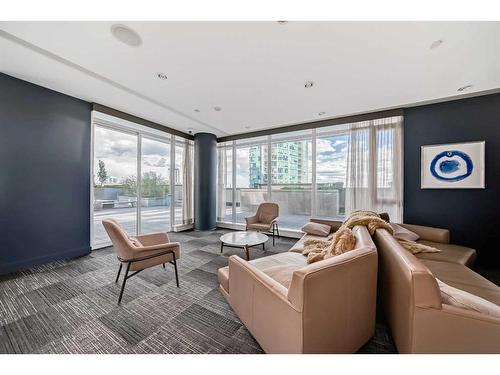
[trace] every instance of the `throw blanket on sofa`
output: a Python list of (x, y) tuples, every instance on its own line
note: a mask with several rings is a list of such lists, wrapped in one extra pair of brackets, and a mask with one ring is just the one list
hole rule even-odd
[[(393, 236), (393, 228), (375, 212), (369, 211), (354, 211), (343, 223), (341, 227), (335, 232), (331, 240), (309, 240), (305, 241), (304, 246), (303, 255), (307, 256), (307, 262), (308, 264), (335, 256), (354, 249), (355, 243), (355, 238), (352, 232), (352, 228), (357, 225), (366, 226), (370, 234), (373, 235), (377, 229), (381, 228), (385, 229)], [(414, 254), (422, 252), (439, 252), (440, 250), (426, 245), (420, 244), (416, 242), (404, 240), (398, 240), (403, 247)]]

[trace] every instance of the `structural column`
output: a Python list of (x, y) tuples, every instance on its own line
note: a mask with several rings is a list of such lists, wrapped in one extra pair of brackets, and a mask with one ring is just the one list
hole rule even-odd
[(216, 228), (216, 203), (217, 165), (217, 144), (215, 135), (208, 133), (197, 133), (194, 137), (194, 204), (195, 230), (210, 230)]

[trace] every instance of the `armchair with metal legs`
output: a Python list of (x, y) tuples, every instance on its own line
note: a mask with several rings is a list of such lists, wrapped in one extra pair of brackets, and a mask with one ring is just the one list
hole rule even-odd
[(275, 236), (280, 238), (278, 222), (279, 216), (279, 207), (277, 203), (265, 202), (267, 203), (262, 203), (258, 206), (256, 214), (253, 216), (245, 218), (246, 224), (246, 230), (251, 230), (268, 233), (272, 235), (273, 241), (273, 247), (275, 244)]
[[(115, 220), (111, 219), (105, 219), (102, 222), (112, 242), (117, 253), (117, 257), (120, 262), (118, 273), (115, 282), (118, 282), (123, 266), (126, 266), (125, 274), (123, 280), (118, 301), (119, 304), (122, 299), (127, 280), (141, 271), (147, 268), (162, 264), (164, 269), (167, 262), (174, 266), (177, 288), (179, 285), (177, 262), (180, 256), (180, 244), (176, 242), (170, 242), (167, 233), (157, 233), (133, 237), (129, 237), (127, 234)], [(136, 271), (130, 274), (130, 271)]]

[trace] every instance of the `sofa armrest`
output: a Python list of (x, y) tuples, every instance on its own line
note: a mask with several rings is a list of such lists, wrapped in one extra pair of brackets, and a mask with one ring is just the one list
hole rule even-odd
[[(341, 290), (345, 294), (350, 294), (353, 283), (363, 285), (356, 290), (365, 293), (370, 290), (374, 293), (377, 277), (377, 252), (372, 248), (367, 248), (356, 249), (328, 259), (313, 263), (294, 272), (289, 290), (287, 298), (297, 310), (302, 310), (306, 302), (305, 299), (313, 294), (317, 294), (319, 300), (326, 296), (331, 298), (340, 297), (340, 293), (334, 293), (333, 290)], [(331, 305), (343, 303), (341, 298)], [(371, 298), (375, 301), (374, 295), (370, 295)], [(349, 284), (349, 288), (345, 287)]]
[(302, 353), (302, 313), (296, 310), (287, 298), (287, 289), (251, 264), (236, 256), (230, 256), (229, 261), (229, 303), (238, 316), (259, 343), (266, 353)]
[(425, 240), (433, 242), (442, 243), (446, 244), (450, 242), (450, 235), (448, 229), (437, 228), (425, 226), (410, 224), (403, 224), (398, 224), (415, 233), (419, 236), (421, 240)]
[(377, 273), (377, 253), (374, 247), (367, 247), (352, 250), (343, 254), (311, 264), (294, 272), (289, 290), (288, 298), (295, 308), (303, 310), (303, 327), (304, 333), (303, 344), (305, 353), (352, 353), (356, 351), (374, 334), (375, 328)]
[(287, 294), (288, 290), (282, 285), (255, 267), (250, 263), (237, 256), (234, 255), (229, 257), (229, 269), (231, 294), (240, 292), (236, 290), (238, 284), (242, 281), (252, 284), (267, 288), (276, 298), (293, 307), (287, 299)]

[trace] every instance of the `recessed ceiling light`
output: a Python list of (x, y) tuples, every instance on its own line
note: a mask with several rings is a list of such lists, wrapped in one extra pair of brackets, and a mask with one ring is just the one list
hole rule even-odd
[(165, 80), (167, 80), (168, 77), (167, 76), (165, 73), (158, 72), (157, 74), (156, 72), (156, 76), (160, 79)]
[(278, 20), (277, 23), (280, 24), (286, 24), (289, 22), (285, 20)]
[(430, 49), (434, 49), (437, 48), (443, 44), (443, 40), (440, 39), (435, 41), (430, 45)]
[(120, 24), (115, 24), (111, 26), (111, 32), (114, 36), (117, 39), (121, 42), (130, 46), (137, 47), (142, 44), (142, 40), (140, 36), (133, 30), (127, 26)]
[(462, 92), (469, 89), (473, 87), (472, 85), (467, 85), (463, 86), (457, 89), (457, 91)]
[(327, 113), (325, 112), (321, 111), (323, 112), (319, 112), (318, 115), (321, 116), (325, 115)]
[(314, 82), (312, 81), (306, 81), (304, 85), (305, 88), (311, 88), (314, 84)]
[(215, 111), (220, 111), (223, 109), (221, 108), (222, 107), (216, 106), (214, 108)]
[(200, 110), (198, 109), (194, 109), (194, 112), (198, 112), (199, 114)]

